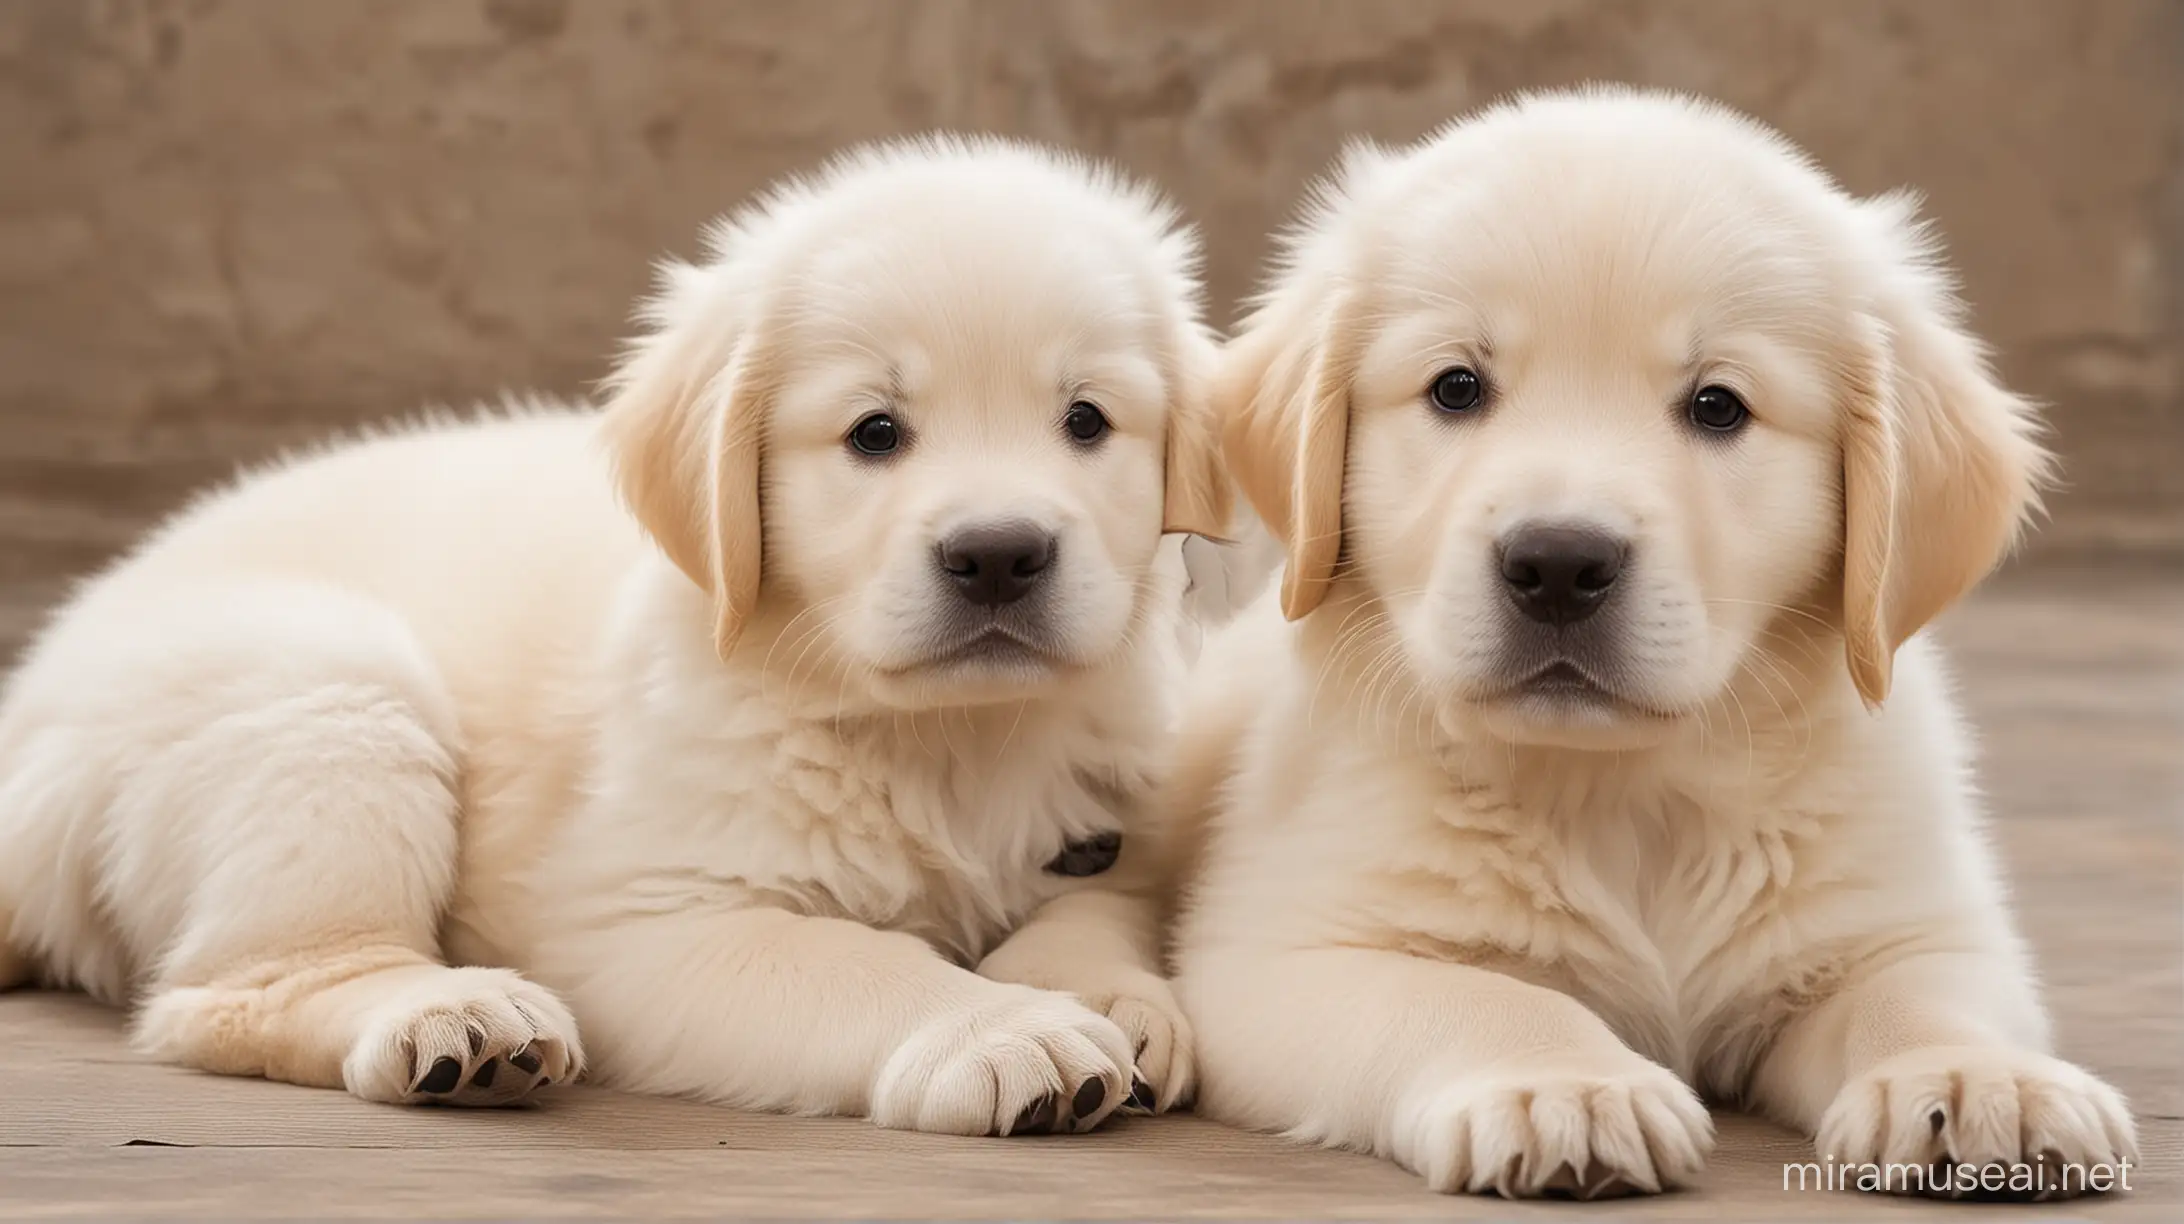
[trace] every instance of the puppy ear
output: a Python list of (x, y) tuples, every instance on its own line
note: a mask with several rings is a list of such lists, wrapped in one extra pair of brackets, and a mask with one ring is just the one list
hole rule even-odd
[(610, 394), (601, 426), (623, 501), (675, 565), (714, 598), (716, 651), (725, 659), (757, 601), (761, 578), (762, 530), (759, 486), (768, 381), (757, 338), (723, 294), (705, 283), (712, 272), (679, 265), (668, 272), (662, 291), (646, 308), (644, 317), (656, 330), (638, 341), (608, 383)]
[(1332, 583), (1342, 546), (1342, 503), (1350, 409), (1350, 390), (1360, 343), (1360, 313), (1349, 290), (1339, 290), (1329, 299), (1314, 303), (1311, 313), (1271, 306), (1229, 347), (1216, 391), (1223, 421), (1223, 442), (1232, 472), (1256, 511), (1286, 548), (1281, 607), (1289, 620), (1301, 619), (1319, 605)]
[(1214, 387), (1229, 469), (1263, 522), (1284, 545), (1286, 559), (1281, 594), (1285, 617), (1301, 619), (1321, 604), (1334, 579), (1343, 544), (1343, 498), (1353, 379), (1364, 340), (1365, 317), (1361, 286), (1372, 284), (1377, 271), (1346, 238), (1351, 213), (1366, 207), (1395, 161), (1377, 145), (1361, 141), (1346, 146), (1331, 176), (1315, 185), (1298, 224), (1278, 243), (1276, 282), (1238, 336), (1227, 346)]
[(1869, 331), (1853, 364), (1843, 449), (1844, 513), (1843, 610), (1848, 668), (1864, 701), (1876, 709), (1889, 694), (1894, 653), (1902, 644), (1988, 574), (2014, 546), (2050, 478), (2054, 457), (2042, 447), (2034, 406), (1997, 383), (1980, 343), (1962, 327), (1963, 310), (1938, 263), (1932, 241), (1914, 218), (1915, 200), (1890, 195), (1859, 206), (1879, 237), (1882, 282), (1870, 305)]
[(1216, 357), (1212, 344), (1194, 327), (1177, 362), (1180, 368), (1171, 379), (1175, 388), (1166, 422), (1164, 511), (1163, 533), (1189, 533), (1224, 543), (1232, 539), (1233, 496), (1221, 453), (1218, 427), (1206, 388)]

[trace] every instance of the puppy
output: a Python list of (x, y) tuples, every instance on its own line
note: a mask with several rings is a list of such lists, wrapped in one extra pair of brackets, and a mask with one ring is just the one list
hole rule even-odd
[(1157, 967), (1153, 912), (1130, 894), (1131, 825), (1162, 750), (1182, 568), (1170, 532), (1222, 530), (1227, 496), (1203, 384), (1214, 349), (1199, 320), (1194, 241), (1151, 194), (1079, 161), (1004, 143), (937, 140), (869, 150), (777, 191), (712, 229), (705, 262), (668, 265), (601, 415), (553, 408), (413, 429), (257, 473), (181, 514), (64, 608), (31, 649), (0, 709), (0, 914), (9, 972), (137, 1003), (136, 1040), (156, 1057), (213, 1071), (332, 1086), (378, 1101), (504, 1104), (593, 1066), (608, 1083), (768, 1110), (869, 1115), (882, 1125), (971, 1134), (1088, 1129), (1127, 1101), (1165, 1109), (1190, 1088), (1188, 1036)]
[(2014, 541), (2049, 467), (2029, 404), (1996, 384), (1907, 198), (1851, 199), (1775, 133), (1713, 105), (1666, 96), (1591, 92), (1540, 96), (1493, 108), (1404, 151), (1354, 150), (1307, 216), (1216, 384), (1234, 474), (1287, 549), (1282, 584), (1208, 645), (1174, 805), (1213, 816), (1179, 935), (1178, 991), (1199, 1037), (1200, 1109), (1225, 1121), (1391, 1157), (1441, 1191), (1585, 1195), (1662, 1189), (1696, 1177), (1712, 1138), (1700, 1091), (1802, 1127), (1835, 1162), (2003, 1164), (2093, 1162), (2131, 1159), (2134, 1126), (2114, 1090), (2053, 1055), (2027, 952), (2011, 924), (1968, 777), (1968, 739), (1922, 627), (1991, 569)]

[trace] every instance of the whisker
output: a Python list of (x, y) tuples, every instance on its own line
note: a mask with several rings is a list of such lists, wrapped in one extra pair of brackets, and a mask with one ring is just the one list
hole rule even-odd
[(1808, 610), (1769, 601), (1737, 599), (1724, 597), (1707, 597), (1702, 602), (1709, 605), (1720, 604), (1726, 605), (1756, 607), (1803, 618), (1828, 631), (1834, 631), (1837, 627), (1824, 618)]

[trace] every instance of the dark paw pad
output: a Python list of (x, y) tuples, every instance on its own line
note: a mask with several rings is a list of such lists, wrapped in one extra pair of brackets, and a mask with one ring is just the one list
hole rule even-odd
[(1057, 1099), (1051, 1095), (1046, 1095), (1033, 1102), (1018, 1115), (1007, 1134), (1014, 1135), (1051, 1132), (1057, 1119)]
[(1624, 1197), (1633, 1193), (1634, 1187), (1609, 1168), (1588, 1161), (1584, 1168), (1574, 1168), (1565, 1161), (1539, 1188), (1540, 1196), (1551, 1199), (1589, 1201)]
[(1146, 1113), (1153, 1113), (1157, 1107), (1157, 1097), (1151, 1086), (1142, 1079), (1134, 1079), (1131, 1092), (1126, 1108)]
[(453, 1058), (444, 1057), (437, 1060), (417, 1084), (417, 1091), (433, 1094), (443, 1094), (453, 1091), (460, 1082), (462, 1074), (462, 1064)]
[(1073, 1120), (1082, 1121), (1096, 1115), (1106, 1101), (1107, 1089), (1102, 1079), (1094, 1078), (1086, 1081), (1076, 1090), (1071, 1103)]

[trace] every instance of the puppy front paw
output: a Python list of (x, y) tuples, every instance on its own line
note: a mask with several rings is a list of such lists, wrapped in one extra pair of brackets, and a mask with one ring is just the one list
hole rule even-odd
[(1187, 1102), (1195, 1087), (1195, 1052), (1191, 1028), (1167, 981), (1148, 972), (1131, 972), (1112, 983), (1089, 989), (1080, 988), (1068, 991), (1090, 1009), (1104, 1015), (1122, 1030), (1133, 1051), (1136, 1075), (1128, 1105), (1135, 1112), (1162, 1113)]
[(1494, 1193), (1509, 1198), (1550, 1197), (1601, 1198), (1660, 1191), (1689, 1183), (1701, 1169), (1714, 1140), (1711, 1118), (1693, 1091), (1668, 1070), (1631, 1053), (1622, 1059), (1557, 1057), (1521, 1060), (1463, 1075), (1416, 1098), (1397, 1126), (1395, 1157), (1441, 1193)]
[(876, 1080), (872, 1100), (872, 1120), (884, 1127), (963, 1135), (1088, 1132), (1128, 1101), (1131, 1091), (1131, 1049), (1123, 1033), (1113, 1022), (1060, 993), (1005, 985), (989, 999), (926, 1023), (889, 1057)]
[(1195, 1044), (1192, 1029), (1167, 980), (1138, 966), (1097, 959), (1042, 956), (1027, 952), (1022, 944), (1005, 944), (979, 966), (978, 973), (992, 980), (1015, 983), (1069, 994), (1122, 1029), (1134, 1054), (1137, 1074), (1127, 1104), (1133, 1112), (1162, 1113), (1189, 1102), (1196, 1086)]
[(558, 996), (510, 970), (480, 967), (434, 967), (416, 971), (405, 985), (394, 988), (361, 1015), (360, 1032), (341, 1065), (345, 1087), (366, 1100), (412, 1104), (503, 1106), (529, 1099), (536, 1091), (574, 1080), (583, 1071), (584, 1055), (574, 1017)]
[(2082, 1069), (2044, 1054), (2006, 1047), (1933, 1047), (1905, 1053), (1880, 1063), (1845, 1086), (1823, 1116), (1817, 1138), (1818, 1155), (1835, 1166), (1876, 1171), (1874, 1178), (1845, 1177), (1845, 1185), (1943, 1197), (2059, 1198), (2121, 1185), (2117, 1172), (2137, 1165), (2136, 1132), (2125, 1101), (2113, 1088)]

